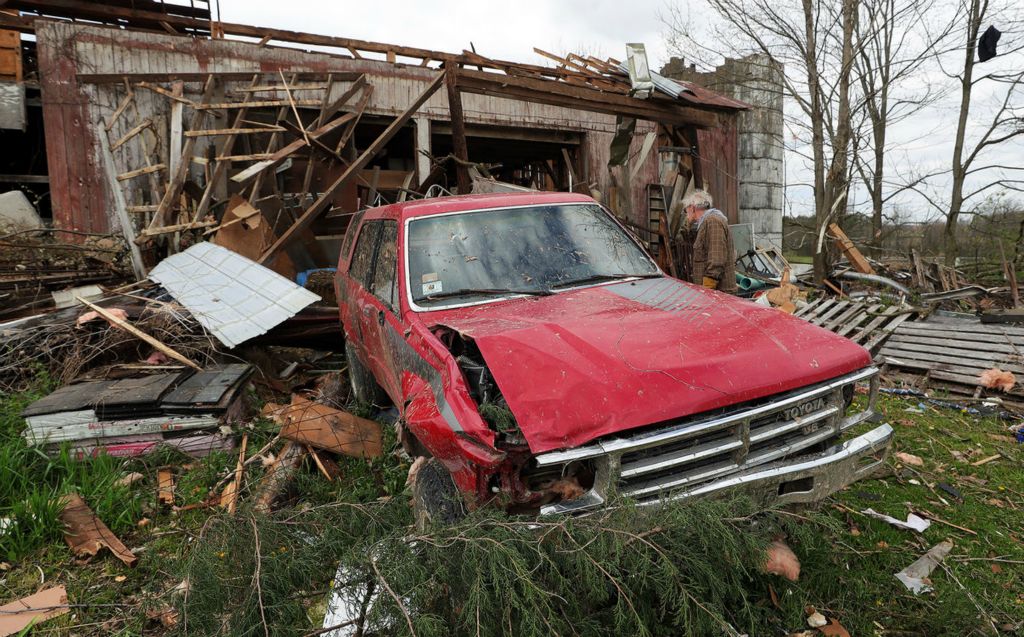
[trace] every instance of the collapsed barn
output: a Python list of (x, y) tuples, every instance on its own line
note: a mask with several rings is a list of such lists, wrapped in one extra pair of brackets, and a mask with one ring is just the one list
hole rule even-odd
[(459, 54), (209, 21), (202, 13), (150, 2), (143, 8), (65, 0), (57, 3), (11, 2), (9, 8), (63, 19), (3, 16), (0, 25), (35, 34), (35, 50), (53, 226), (80, 233), (122, 233), (130, 249), (133, 273), (140, 278), (162, 258), (205, 236), (287, 275), (336, 264), (340, 242), (350, 216), (365, 206), (427, 195), (519, 187), (582, 192), (601, 200), (651, 248), (666, 269), (682, 275), (679, 256), (664, 248), (680, 216), (671, 213), (687, 189), (705, 186), (735, 222), (737, 206), (736, 115), (745, 104), (693, 85), (672, 81), (646, 71), (646, 59), (619, 60), (543, 53), (558, 65), (547, 67), (491, 59), (467, 50)]

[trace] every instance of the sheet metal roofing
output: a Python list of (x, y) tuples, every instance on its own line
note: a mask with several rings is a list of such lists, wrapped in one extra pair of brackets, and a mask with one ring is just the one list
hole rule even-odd
[(148, 278), (160, 284), (224, 345), (232, 347), (268, 331), (294, 315), (320, 297), (272, 271), (226, 248), (207, 242), (201, 242), (180, 253), (164, 259), (151, 272)]

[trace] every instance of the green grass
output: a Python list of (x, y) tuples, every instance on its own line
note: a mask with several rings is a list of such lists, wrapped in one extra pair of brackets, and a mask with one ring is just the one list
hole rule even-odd
[[(156, 505), (156, 467), (194, 462), (190, 469), (177, 469), (177, 504), (201, 502), (236, 463), (237, 453), (219, 453), (197, 462), (172, 453), (127, 463), (107, 458), (77, 464), (66, 457), (47, 458), (23, 444), (19, 411), (39, 392), (0, 399), (0, 516), (17, 520), (0, 538), (0, 604), (57, 583), (67, 586), (71, 602), (86, 606), (36, 627), (33, 634), (133, 635), (169, 632), (146, 614), (177, 605), (189, 622), (188, 634), (262, 635), (265, 615), (270, 634), (301, 635), (318, 628), (337, 565), (344, 562), (355, 579), (388, 582), (412, 610), (416, 634), (475, 634), (479, 613), (482, 634), (507, 633), (511, 624), (517, 634), (723, 634), (722, 621), (752, 635), (784, 635), (803, 627), (807, 604), (840, 621), (854, 635), (989, 635), (1024, 619), (1024, 478), (1020, 469), (1024, 446), (1006, 439), (1005, 422), (927, 407), (924, 414), (907, 412), (917, 401), (883, 397), (879, 408), (896, 430), (895, 449), (922, 457), (924, 467), (906, 467), (891, 459), (885, 476), (857, 483), (811, 512), (753, 514), (744, 501), (710, 502), (639, 512), (625, 507), (597, 516), (534, 528), (491, 511), (475, 512), (465, 524), (414, 537), (405, 480), (409, 464), (396, 450), (392, 427), (385, 426), (387, 454), (374, 462), (341, 458), (341, 479), (330, 483), (310, 467), (300, 473), (283, 508), (269, 517), (250, 511), (251, 491), (263, 470), (258, 462), (249, 466), (239, 512), (229, 517), (218, 509), (173, 513)], [(75, 560), (63, 542), (53, 500), (69, 491), (76, 491), (140, 558), (138, 567), (129, 570), (107, 553), (85, 564)], [(951, 555), (932, 575), (934, 592), (915, 596), (892, 576), (946, 537), (955, 541)], [(764, 544), (781, 532), (802, 561), (802, 574), (795, 584), (757, 571)], [(924, 510), (972, 533), (936, 522), (922, 534), (897, 529), (858, 513), (868, 507), (902, 519), (910, 509)], [(407, 632), (402, 608), (384, 593), (373, 612), (397, 634)], [(250, 428), (249, 455), (271, 440), (275, 426), (259, 419)], [(120, 489), (112, 483), (131, 470), (145, 474), (145, 480)], [(937, 484), (947, 483), (961, 492), (959, 502)], [(971, 463), (999, 452), (1006, 455), (977, 467)], [(174, 590), (188, 577), (188, 599)]]

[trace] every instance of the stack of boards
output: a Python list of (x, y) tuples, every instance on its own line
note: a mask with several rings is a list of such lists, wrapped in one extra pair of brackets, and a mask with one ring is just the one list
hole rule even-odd
[(68, 445), (73, 458), (80, 459), (106, 453), (113, 456), (132, 457), (147, 454), (161, 446), (169, 446), (196, 457), (202, 457), (215, 450), (232, 448), (232, 438), (220, 432), (221, 419), (239, 399), (253, 368), (245, 364), (228, 364), (199, 371), (187, 370), (114, 380), (89, 380), (65, 386), (28, 406), (22, 413), (28, 426), (23, 434), (30, 445), (41, 447), (51, 455), (58, 454), (63, 446)]

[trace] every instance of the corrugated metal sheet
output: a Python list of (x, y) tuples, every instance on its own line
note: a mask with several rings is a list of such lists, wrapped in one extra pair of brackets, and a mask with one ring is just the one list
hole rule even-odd
[[(651, 76), (656, 89), (665, 95), (688, 102), (695, 105), (711, 106), (732, 109), (745, 109), (750, 107), (745, 103), (688, 82), (680, 82), (663, 76), (651, 70)], [(623, 64), (619, 64), (618, 69), (628, 74), (628, 68)]]
[(198, 321), (229, 348), (268, 331), (297, 313), (320, 297), (270, 270), (226, 248), (203, 241), (181, 253), (166, 258), (151, 271), (149, 278), (163, 285), (174, 298), (189, 310)]

